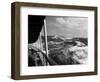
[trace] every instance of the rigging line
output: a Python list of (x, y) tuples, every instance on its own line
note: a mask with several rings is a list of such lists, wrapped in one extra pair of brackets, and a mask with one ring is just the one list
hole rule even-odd
[[(41, 29), (40, 36), (40, 50), (43, 51), (42, 39), (42, 31)], [(44, 61), (42, 53), (40, 53), (40, 57), (42, 62), (42, 65), (44, 65)], [(43, 28), (42, 27), (42, 29), (43, 29)]]

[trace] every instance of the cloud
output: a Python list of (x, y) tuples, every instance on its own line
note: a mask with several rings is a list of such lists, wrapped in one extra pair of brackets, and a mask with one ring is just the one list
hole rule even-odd
[(60, 23), (61, 24), (66, 24), (66, 20), (65, 22), (64, 18), (63, 18), (59, 17), (61, 18), (56, 18), (56, 21)]
[(87, 36), (87, 32), (88, 26), (87, 28), (88, 24), (88, 19), (83, 17), (47, 17), (47, 28), (49, 29), (47, 29), (49, 33), (50, 35), (50, 33), (55, 34), (60, 34), (64, 35), (65, 34), (67, 36)]
[(60, 24), (66, 25), (64, 26), (67, 28), (74, 28), (74, 27), (78, 28), (82, 27), (83, 29), (86, 28), (87, 20), (86, 18), (79, 17), (75, 18), (77, 17), (60, 17), (56, 18), (56, 21)]

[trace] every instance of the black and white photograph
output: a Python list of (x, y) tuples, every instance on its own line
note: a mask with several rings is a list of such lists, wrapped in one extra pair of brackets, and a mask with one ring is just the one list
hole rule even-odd
[(11, 57), (12, 63), (11, 61), (12, 68), (11, 72), (13, 80), (14, 79), (29, 79), (44, 78), (65, 77), (74, 76), (93, 75), (97, 75), (97, 57), (98, 59), (97, 52), (97, 7), (91, 6), (67, 5), (47, 4), (37, 3), (17, 2), (13, 2), (12, 4), (12, 51)]
[(73, 16), (52, 16), (34, 15), (28, 15), (28, 65), (29, 67), (36, 66), (52, 66), (57, 65), (81, 65), (88, 64), (88, 19), (87, 17)]

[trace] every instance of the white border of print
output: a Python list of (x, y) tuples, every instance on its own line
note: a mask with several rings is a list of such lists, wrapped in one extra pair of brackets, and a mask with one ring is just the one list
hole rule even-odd
[[(85, 10), (69, 9), (63, 9), (47, 8), (27, 7), (21, 7), (20, 12), (21, 10), (20, 15), (21, 15), (20, 20), (21, 20), (20, 23), (21, 25), (20, 32), (21, 35), (20, 40), (21, 43), (20, 48), (21, 46), (20, 51), (21, 51), (20, 54), (21, 54), (20, 57), (20, 75), (36, 75), (47, 74), (68, 73), (83, 72), (94, 72), (94, 11), (90, 10), (92, 11)], [(84, 17), (88, 17), (88, 64), (84, 65), (71, 65), (55, 66), (47, 66), (33, 67), (35, 66), (31, 67), (28, 67), (28, 16), (29, 14), (36, 15), (41, 15), (56, 16), (71, 16)]]

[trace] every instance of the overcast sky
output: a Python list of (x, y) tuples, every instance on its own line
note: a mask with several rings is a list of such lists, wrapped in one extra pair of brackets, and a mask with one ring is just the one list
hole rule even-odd
[(87, 33), (88, 29), (87, 31), (88, 27), (88, 19), (83, 17), (58, 17), (52, 16), (48, 16), (46, 17), (47, 25), (46, 23), (47, 31), (48, 35), (59, 35), (67, 37), (71, 37), (69, 38), (74, 37), (87, 37)]

